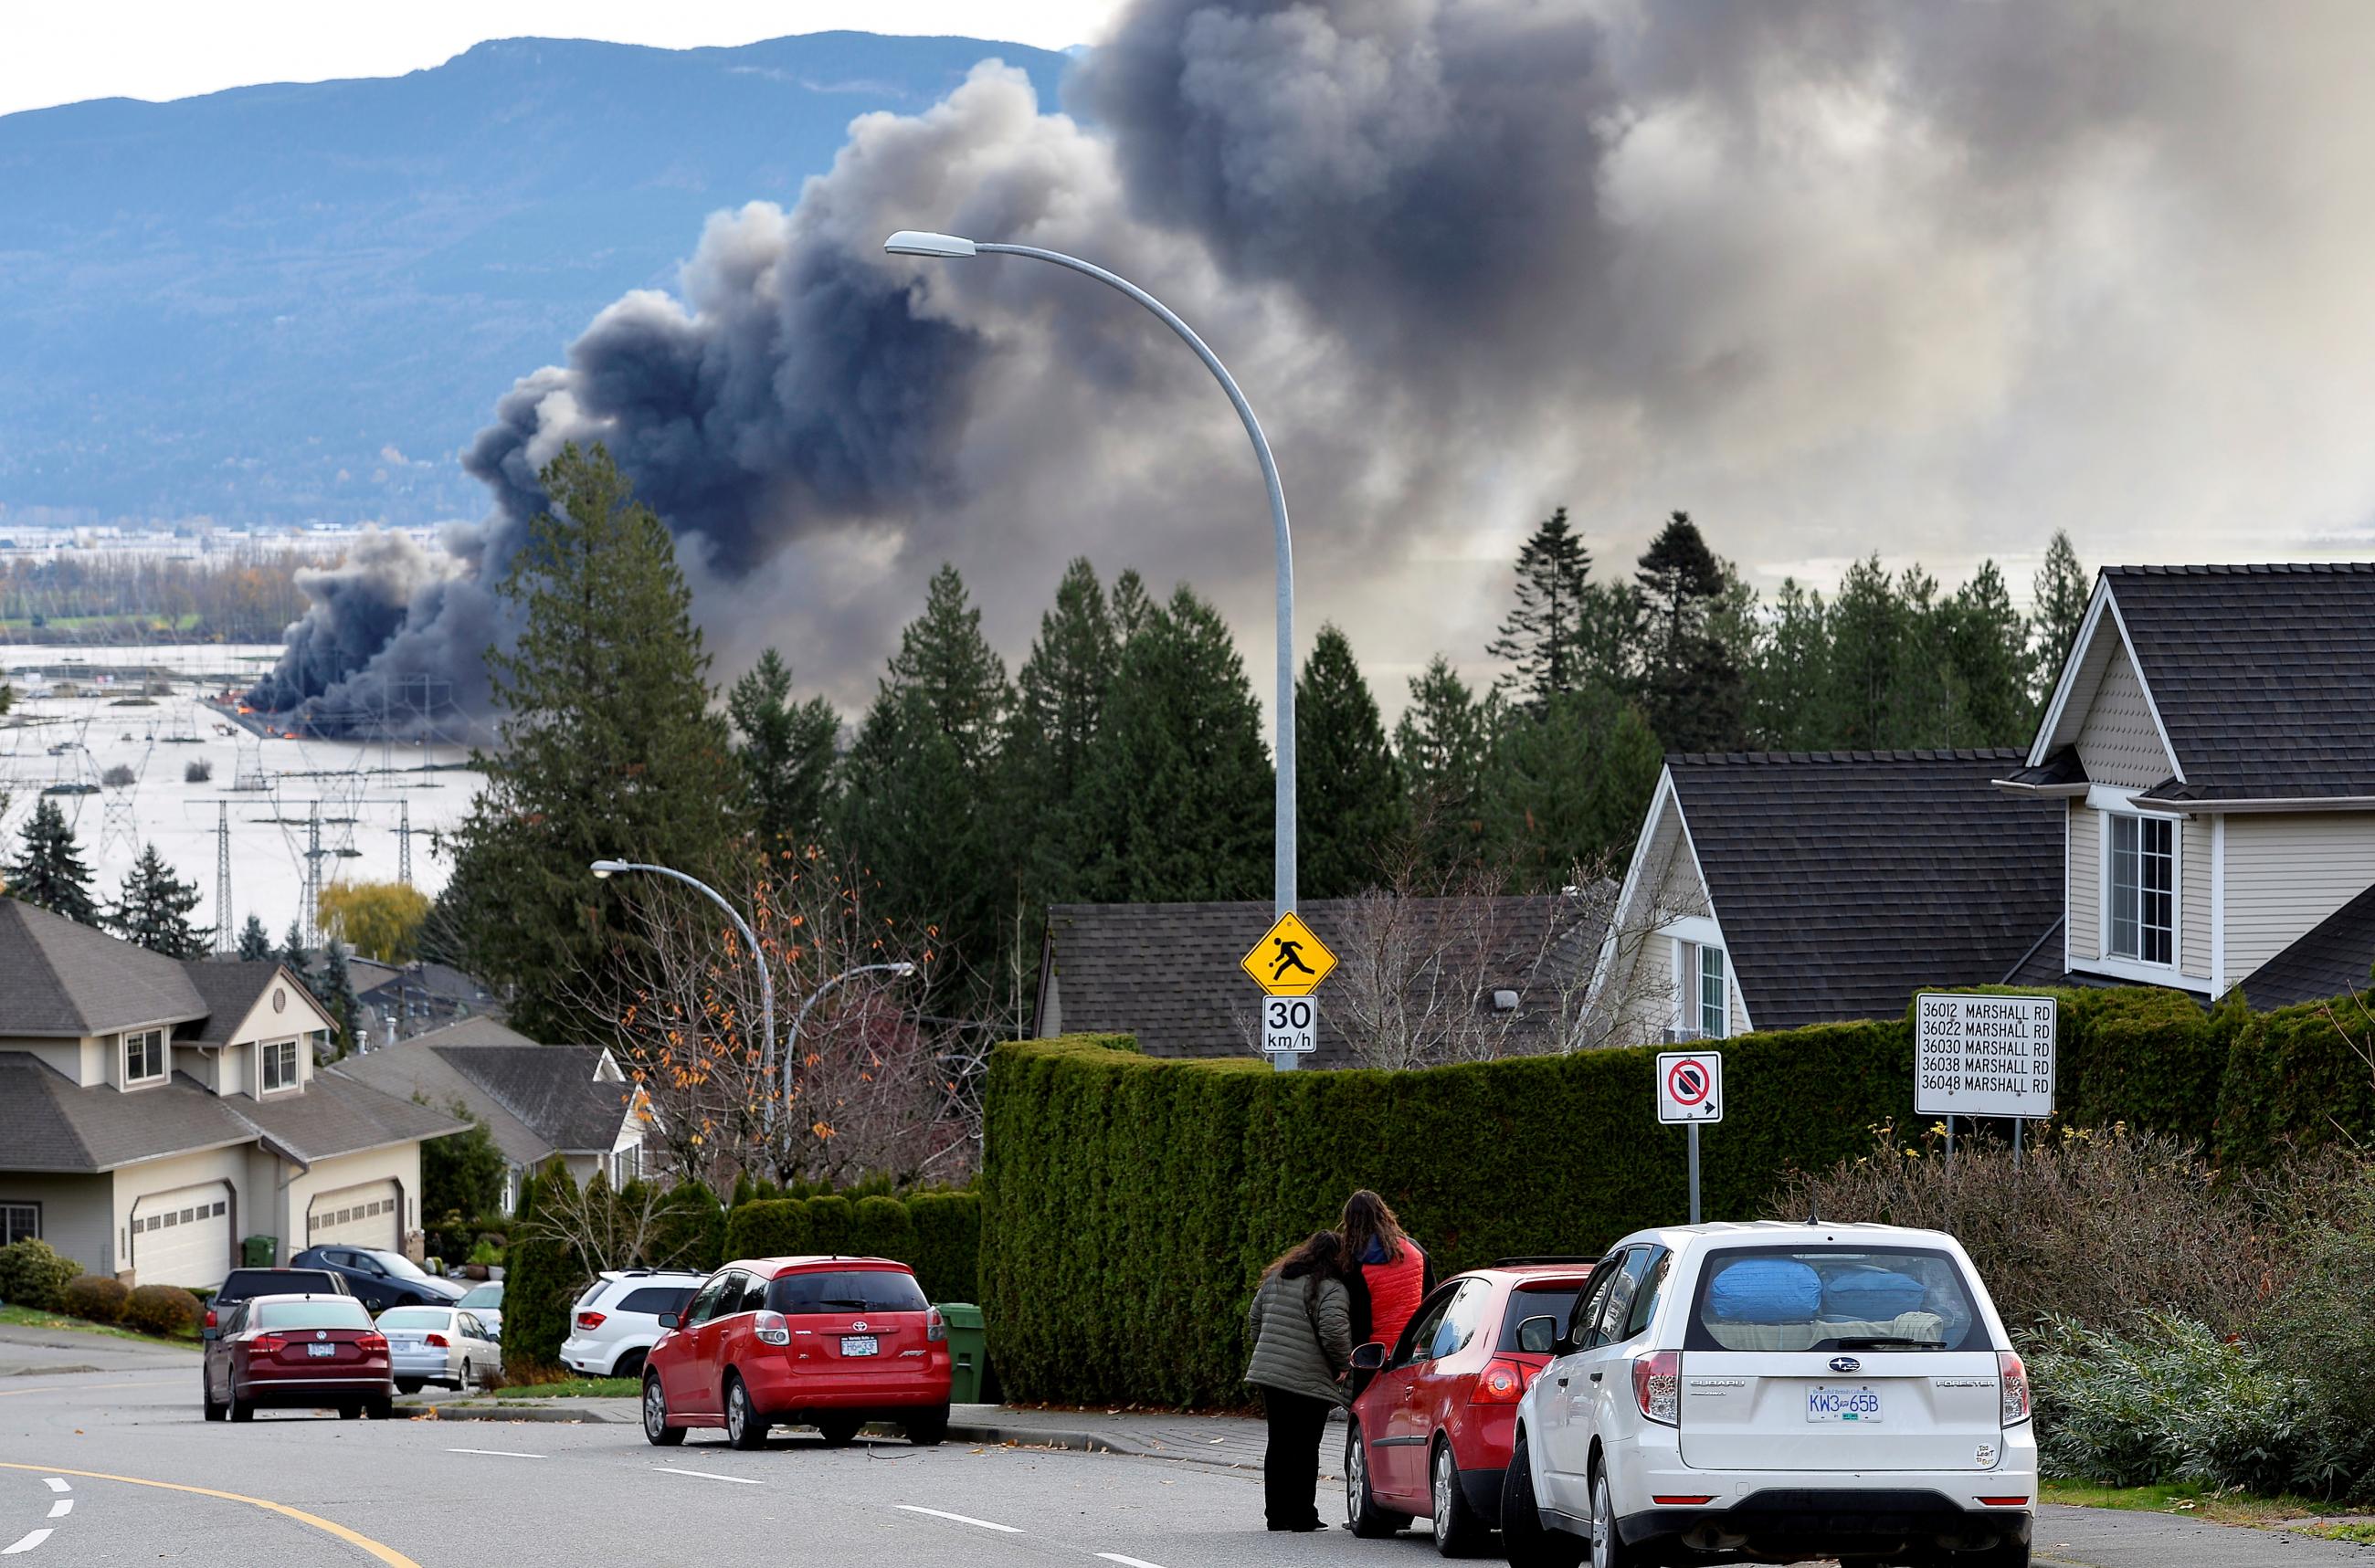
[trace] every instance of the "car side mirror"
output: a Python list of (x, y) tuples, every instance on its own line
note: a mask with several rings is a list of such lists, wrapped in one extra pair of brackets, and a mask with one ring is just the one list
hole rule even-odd
[(1555, 1354), (1562, 1338), (1554, 1317), (1545, 1315), (1528, 1317), (1519, 1323), (1517, 1329), (1517, 1347), (1521, 1352), (1532, 1354)]
[(657, 1315), (657, 1321), (660, 1326), (667, 1329), (674, 1329), (679, 1327), (679, 1314), (673, 1312), (665, 1312)]
[(221, 1336), (221, 1331), (219, 1327), (208, 1326), (201, 1329), (201, 1338), (206, 1341), (215, 1341), (219, 1339)]
[(1374, 1341), (1358, 1346), (1353, 1352), (1351, 1365), (1354, 1370), (1376, 1371), (1382, 1369), (1386, 1360), (1386, 1347), (1380, 1342)]

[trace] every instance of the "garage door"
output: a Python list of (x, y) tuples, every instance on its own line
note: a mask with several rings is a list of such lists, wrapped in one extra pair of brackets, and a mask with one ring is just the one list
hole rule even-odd
[(392, 1179), (318, 1195), (308, 1205), (306, 1246), (336, 1244), (399, 1250), (403, 1242), (401, 1186)]
[(131, 1208), (130, 1263), (139, 1284), (171, 1284), (197, 1290), (219, 1285), (231, 1264), (231, 1223), (229, 1184), (216, 1183), (142, 1196)]

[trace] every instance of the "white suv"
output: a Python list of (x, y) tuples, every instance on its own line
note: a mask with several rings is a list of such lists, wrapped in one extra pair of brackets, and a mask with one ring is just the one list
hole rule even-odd
[(638, 1269), (602, 1272), (572, 1308), (571, 1333), (560, 1350), (564, 1364), (586, 1376), (640, 1378), (649, 1349), (667, 1332), (657, 1321), (661, 1314), (680, 1312), (708, 1275), (691, 1271)]
[(1625, 1239), (1597, 1267), (1557, 1342), (1555, 1356), (1521, 1399), (1501, 1512), (1511, 1568), (1624, 1568), (1719, 1553), (1773, 1562), (1829, 1559), (2027, 1568), (2038, 1470), (2026, 1374), (1966, 1252), (1944, 1232), (1818, 1221), (1808, 1224), (1714, 1224), (1641, 1232)]

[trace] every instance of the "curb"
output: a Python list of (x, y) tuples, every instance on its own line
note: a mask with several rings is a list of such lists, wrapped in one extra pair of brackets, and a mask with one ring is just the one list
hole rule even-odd
[(443, 1421), (516, 1421), (598, 1424), (615, 1424), (617, 1419), (595, 1410), (528, 1405), (498, 1406), (455, 1405), (409, 1405), (398, 1403), (396, 1412), (407, 1419), (427, 1419)]
[(1194, 1465), (1210, 1469), (1240, 1472), (1258, 1466), (1258, 1458), (1243, 1455), (1226, 1456), (1183, 1451), (1083, 1431), (1033, 1427), (1012, 1427), (984, 1423), (952, 1422), (949, 1429), (950, 1440), (984, 1444), (1093, 1454), (1106, 1454)]

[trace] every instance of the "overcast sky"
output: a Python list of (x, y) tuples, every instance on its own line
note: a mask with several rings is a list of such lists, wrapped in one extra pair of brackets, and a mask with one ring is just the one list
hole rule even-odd
[(1059, 49), (1091, 41), (1118, 6), (1117, 0), (704, 0), (657, 6), (639, 0), (425, 0), (394, 6), (322, 4), (320, 0), (229, 0), (204, 6), (183, 0), (83, 0), (65, 6), (18, 0), (6, 7), (7, 45), (0, 51), (0, 113), (110, 96), (162, 100), (260, 83), (396, 75), (434, 65), (488, 39), (530, 35), (591, 39), (673, 48), (740, 44), (782, 35), (843, 29), (904, 34), (960, 34)]

